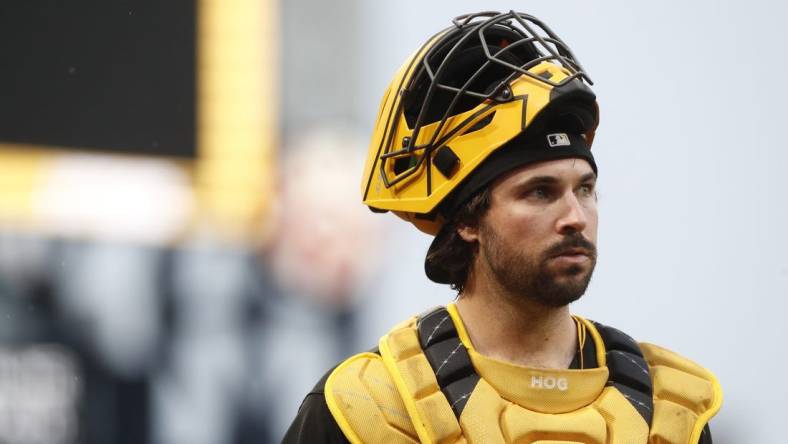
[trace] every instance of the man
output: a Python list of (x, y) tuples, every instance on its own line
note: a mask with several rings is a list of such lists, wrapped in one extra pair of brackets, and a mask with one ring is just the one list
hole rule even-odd
[(678, 443), (712, 443), (707, 421), (720, 409), (722, 392), (713, 374), (694, 363), (656, 345), (639, 344), (620, 331), (570, 314), (567, 306), (585, 292), (596, 262), (597, 205), (595, 187), (597, 167), (590, 149), (598, 121), (598, 109), (588, 76), (564, 42), (540, 21), (526, 13), (475, 13), (454, 19), (452, 26), (438, 33), (405, 62), (385, 94), (377, 120), (362, 186), (364, 203), (375, 211), (391, 211), (435, 237), (424, 264), (428, 278), (458, 290), (458, 302), (421, 314), (393, 328), (372, 351), (349, 358), (327, 374), (305, 400), (285, 442), (497, 442)]

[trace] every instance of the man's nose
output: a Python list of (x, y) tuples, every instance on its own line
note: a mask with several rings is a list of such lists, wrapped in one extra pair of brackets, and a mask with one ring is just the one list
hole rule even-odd
[(559, 234), (569, 234), (577, 232), (582, 232), (586, 227), (588, 220), (585, 209), (574, 193), (568, 191), (560, 201), (561, 209), (561, 213), (556, 227)]

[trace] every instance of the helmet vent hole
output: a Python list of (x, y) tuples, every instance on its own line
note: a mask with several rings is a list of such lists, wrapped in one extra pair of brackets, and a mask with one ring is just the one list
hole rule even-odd
[(416, 164), (416, 160), (415, 156), (407, 156), (403, 157), (399, 157), (394, 160), (393, 168), (395, 175), (401, 174), (409, 169)]
[(548, 80), (552, 78), (553, 77), (553, 73), (548, 70), (544, 70), (546, 71), (543, 71), (538, 74), (537, 75), (542, 78)]
[(492, 121), (495, 115), (495, 111), (494, 111), (471, 126), (462, 134), (466, 135), (473, 132), (478, 131), (489, 125)]

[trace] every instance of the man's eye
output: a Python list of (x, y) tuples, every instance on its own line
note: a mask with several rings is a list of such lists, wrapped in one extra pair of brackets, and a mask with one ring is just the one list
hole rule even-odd
[(537, 199), (547, 199), (550, 195), (549, 191), (547, 187), (537, 187), (532, 189), (527, 193), (528, 197), (534, 198)]
[(593, 196), (594, 194), (594, 186), (591, 184), (585, 184), (580, 186), (579, 190), (579, 194), (582, 196)]

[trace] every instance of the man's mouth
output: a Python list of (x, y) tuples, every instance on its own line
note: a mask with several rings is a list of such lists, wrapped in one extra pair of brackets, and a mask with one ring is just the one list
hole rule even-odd
[(570, 266), (574, 266), (592, 263), (596, 257), (596, 249), (591, 242), (579, 236), (573, 236), (553, 246), (547, 253), (549, 260), (560, 265)]
[(586, 263), (591, 260), (593, 253), (584, 248), (574, 247), (576, 248), (569, 248), (561, 251), (551, 257), (551, 260), (560, 265), (565, 265), (569, 266), (574, 265), (580, 265)]
[(553, 256), (554, 258), (563, 257), (572, 257), (579, 256), (590, 257), (591, 255), (590, 251), (584, 248), (571, 248), (563, 250), (559, 252)]

